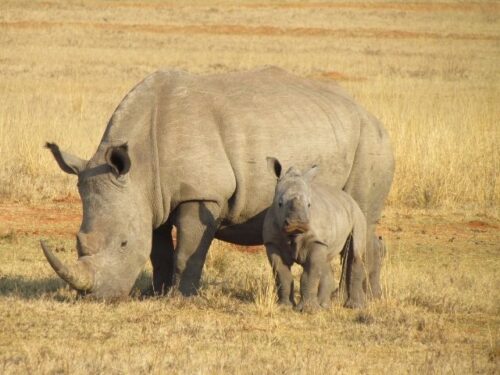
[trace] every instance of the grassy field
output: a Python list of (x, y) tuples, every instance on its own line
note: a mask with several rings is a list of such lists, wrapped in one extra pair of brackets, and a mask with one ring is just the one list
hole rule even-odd
[[(499, 275), (500, 264), (498, 250), (500, 222), (487, 222), (484, 217), (411, 213), (387, 210), (380, 229), (389, 247), (382, 278), (385, 298), (361, 311), (343, 309), (340, 301), (334, 301), (332, 308), (316, 315), (306, 315), (279, 309), (275, 303), (271, 274), (263, 251), (239, 252), (217, 241), (210, 250), (200, 295), (187, 300), (177, 298), (141, 299), (139, 292), (151, 283), (150, 269), (143, 272), (129, 301), (114, 304), (80, 301), (54, 274), (41, 254), (37, 239), (46, 236), (58, 247), (58, 256), (69, 261), (74, 258), (72, 235), (79, 226), (79, 207), (71, 203), (57, 203), (51, 205), (30, 207), (13, 204), (1, 205), (1, 220), (14, 230), (0, 238), (0, 373), (161, 373), (211, 374), (218, 373), (289, 373), (312, 374), (343, 373), (497, 373), (500, 358)], [(41, 220), (39, 225), (33, 226), (33, 216)], [(337, 277), (339, 270), (338, 261), (334, 264)]]
[[(185, 1), (181, 7), (173, 1), (18, 1), (0, 0), (0, 373), (202, 373), (498, 373), (500, 353), (500, 256), (500, 183), (499, 110), (500, 88), (500, 6), (494, 2), (443, 1), (439, 2), (360, 1), (338, 2)], [(390, 247), (383, 271), (384, 299), (361, 311), (345, 310), (337, 300), (330, 309), (313, 316), (280, 310), (275, 304), (270, 272), (261, 248), (241, 253), (219, 242), (212, 245), (200, 296), (190, 299), (141, 299), (139, 291), (150, 283), (150, 269), (145, 269), (130, 300), (113, 305), (80, 301), (53, 273), (37, 245), (42, 236), (58, 246), (61, 258), (75, 259), (74, 241), (81, 215), (74, 179), (63, 175), (42, 144), (49, 139), (85, 158), (93, 155), (108, 119), (121, 99), (142, 77), (160, 68), (173, 67), (203, 73), (248, 69), (262, 65), (277, 65), (303, 76), (337, 80), (384, 123), (393, 141), (397, 164), (396, 176), (380, 229)]]
[(90, 1), (72, 5), (62, 2), (4, 1), (0, 2), (0, 94), (2, 98), (0, 105), (0, 198), (23, 201), (37, 201), (75, 194), (74, 181), (63, 176), (42, 146), (46, 140), (52, 140), (82, 156), (90, 157), (94, 151), (108, 119), (123, 96), (144, 76), (160, 68), (173, 67), (201, 73), (248, 69), (266, 64), (277, 65), (301, 75), (341, 81), (359, 101), (384, 122), (393, 140), (397, 163), (397, 173), (389, 201), (391, 205), (430, 208), (470, 208), (498, 215), (500, 155), (498, 140), (500, 73), (497, 60), (500, 52), (499, 5), (486, 2), (468, 4), (460, 2), (425, 3), (345, 2), (285, 2), (280, 5), (268, 5), (254, 1), (242, 1), (239, 5), (226, 1), (192, 1), (181, 7), (169, 2)]

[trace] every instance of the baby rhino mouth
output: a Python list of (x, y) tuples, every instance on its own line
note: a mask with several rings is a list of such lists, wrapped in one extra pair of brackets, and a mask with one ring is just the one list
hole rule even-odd
[(309, 229), (309, 225), (308, 223), (298, 222), (285, 222), (285, 224), (283, 228), (283, 230), (287, 236), (294, 236), (307, 232)]

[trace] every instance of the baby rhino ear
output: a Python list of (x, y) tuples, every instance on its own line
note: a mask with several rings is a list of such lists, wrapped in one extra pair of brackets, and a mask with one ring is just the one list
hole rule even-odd
[(310, 169), (303, 173), (303, 178), (304, 178), (309, 182), (313, 180), (319, 171), (319, 166), (315, 165), (313, 165)]
[(274, 176), (279, 179), (281, 175), (282, 169), (281, 162), (280, 164), (279, 160), (273, 157), (268, 157), (266, 158), (267, 162), (267, 166), (270, 173)]

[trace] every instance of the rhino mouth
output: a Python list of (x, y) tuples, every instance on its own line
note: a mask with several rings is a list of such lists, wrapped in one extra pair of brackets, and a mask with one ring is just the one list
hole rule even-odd
[(290, 223), (284, 226), (283, 229), (284, 232), (287, 236), (292, 237), (302, 234), (306, 232), (310, 229), (310, 227), (308, 223), (298, 222), (294, 223)]

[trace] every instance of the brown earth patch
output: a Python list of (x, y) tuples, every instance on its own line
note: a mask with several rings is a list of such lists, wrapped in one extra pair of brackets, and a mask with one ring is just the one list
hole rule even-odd
[(66, 203), (48, 204), (36, 206), (28, 206), (17, 203), (4, 203), (0, 205), (0, 233), (14, 233), (18, 235), (53, 236), (72, 237), (77, 233), (81, 220), (81, 207), (79, 203)]
[[(20, 203), (0, 203), (0, 237), (24, 235), (36, 236), (41, 238), (54, 236), (59, 237), (71, 238), (77, 233), (82, 218), (80, 201), (73, 197), (62, 201), (35, 206), (27, 206)], [(381, 220), (377, 233), (385, 238), (401, 238), (405, 237), (418, 238), (439, 239), (452, 242), (456, 239), (473, 240), (482, 232), (487, 236), (495, 235), (499, 228), (497, 222), (488, 222), (476, 219), (463, 222), (461, 218), (446, 217), (430, 218), (425, 220), (391, 214)], [(264, 251), (262, 246), (249, 246), (229, 245), (239, 251), (253, 253)], [(175, 239), (175, 227), (173, 233)]]
[[(210, 9), (225, 8), (232, 8), (234, 7), (252, 9), (265, 9), (269, 8), (276, 9), (351, 9), (374, 10), (404, 11), (419, 12), (445, 12), (449, 11), (462, 12), (496, 12), (500, 11), (500, 4), (493, 2), (447, 3), (441, 2), (433, 2), (417, 3), (413, 2), (391, 3), (383, 3), (367, 2), (363, 3), (355, 2), (291, 2), (276, 4), (271, 3), (241, 4), (235, 5), (231, 3), (224, 3), (209, 6), (205, 4), (190, 4), (180, 5), (176, 4), (133, 2), (123, 2), (109, 3), (104, 4), (100, 3), (91, 4), (93, 8), (100, 8), (104, 9), (115, 8), (159, 9), (170, 9), (182, 7), (201, 8), (209, 7)], [(58, 6), (58, 4), (50, 1), (46, 1), (37, 4), (38, 7), (51, 7)]]
[(498, 229), (499, 227), (495, 225), (478, 220), (472, 220), (467, 223), (467, 226), (471, 228), (489, 228)]
[(255, 26), (235, 25), (172, 25), (160, 24), (156, 25), (148, 24), (119, 24), (92, 22), (63, 22), (45, 21), (25, 20), (23, 21), (8, 21), (0, 22), (0, 28), (31, 29), (47, 29), (71, 27), (86, 28), (92, 28), (103, 30), (171, 34), (201, 34), (243, 36), (250, 35), (258, 36), (307, 37), (329, 36), (343, 38), (375, 38), (398, 39), (417, 39), (421, 38), (432, 39), (475, 40), (500, 41), (500, 36), (485, 34), (463, 33), (445, 33), (369, 28), (349, 28), (340, 29), (296, 27)]
[(470, 12), (499, 11), (500, 7), (498, 3), (491, 2), (485, 3), (465, 3), (459, 4), (432, 2), (422, 3), (412, 3), (408, 2), (396, 3), (383, 3), (367, 2), (363, 3), (353, 2), (343, 2), (339, 3), (327, 2), (316, 2), (306, 3), (294, 2), (296, 3), (272, 4), (250, 4), (242, 5), (242, 7), (253, 8), (280, 8), (285, 9), (289, 8), (298, 9), (355, 9), (407, 11), (422, 12), (451, 11)]
[(52, 201), (56, 203), (80, 203), (81, 201), (79, 197), (75, 195), (68, 194), (68, 195), (56, 197)]
[(329, 71), (327, 72), (322, 72), (318, 74), (312, 75), (313, 78), (317, 78), (324, 79), (339, 81), (366, 81), (367, 79), (366, 77), (362, 77), (347, 75), (347, 74), (335, 71)]

